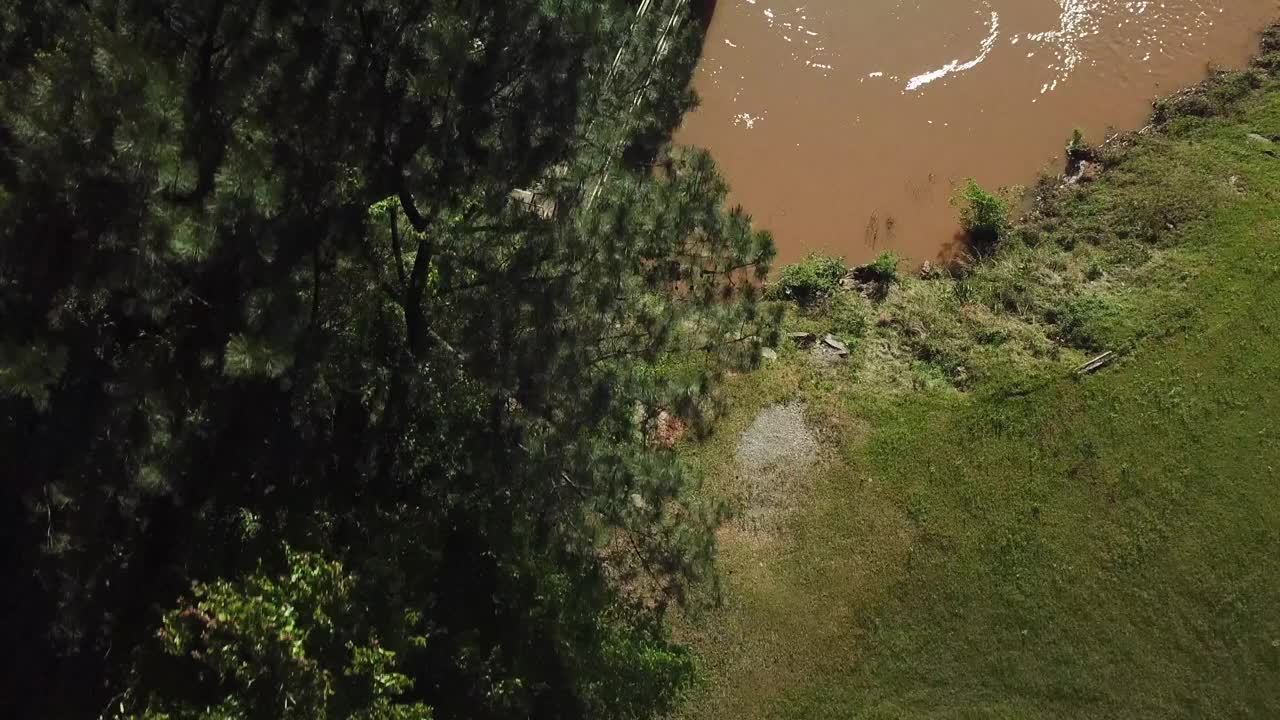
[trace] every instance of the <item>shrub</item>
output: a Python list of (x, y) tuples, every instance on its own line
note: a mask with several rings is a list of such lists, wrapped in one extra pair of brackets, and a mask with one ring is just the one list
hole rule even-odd
[(1092, 154), (1092, 150), (1085, 141), (1083, 133), (1080, 129), (1075, 129), (1067, 143), (1065, 149), (1068, 165), (1070, 167), (1077, 164), (1085, 160), (1091, 159)]
[(899, 256), (891, 251), (886, 251), (879, 254), (871, 263), (858, 267), (855, 272), (855, 277), (861, 282), (868, 286), (874, 299), (881, 300), (887, 297), (890, 287), (900, 281), (898, 266), (901, 260)]
[(891, 251), (883, 251), (867, 267), (871, 278), (876, 282), (887, 286), (899, 282), (898, 267), (901, 260), (897, 254)]
[(974, 181), (970, 180), (952, 199), (952, 203), (959, 207), (962, 226), (973, 242), (980, 247), (989, 246), (995, 243), (1010, 228), (1009, 211), (1008, 206), (1004, 199), (985, 190)]
[(780, 271), (774, 291), (781, 297), (794, 300), (802, 304), (810, 304), (823, 297), (832, 293), (845, 273), (845, 268), (843, 259), (814, 253), (809, 255), (797, 263), (785, 266)]
[(1280, 26), (1273, 25), (1263, 32), (1260, 45), (1260, 53), (1253, 62), (1254, 66), (1273, 73), (1280, 71)]
[(1090, 281), (1097, 281), (1101, 279), (1105, 276), (1105, 271), (1101, 263), (1095, 258), (1090, 260), (1086, 266), (1084, 273), (1085, 278)]

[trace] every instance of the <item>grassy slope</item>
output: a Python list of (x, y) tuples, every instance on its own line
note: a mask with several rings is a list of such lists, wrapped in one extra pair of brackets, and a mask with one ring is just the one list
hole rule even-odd
[(1059, 372), (1030, 393), (1008, 393), (1004, 379), (978, 384), (964, 394), (932, 388), (895, 396), (866, 391), (864, 370), (814, 370), (796, 353), (735, 383), (733, 413), (693, 459), (703, 464), (711, 491), (732, 496), (732, 440), (760, 407), (783, 399), (803, 398), (830, 448), (811, 479), (812, 491), (791, 532), (778, 538), (746, 538), (728, 528), (722, 542), (727, 592), (724, 609), (686, 622), (679, 632), (703, 656), (707, 679), (683, 711), (689, 718), (822, 717), (1280, 717), (1280, 162), (1244, 136), (1249, 132), (1280, 135), (1280, 92), (1273, 88), (1246, 98), (1228, 118), (1178, 121), (1165, 136), (1138, 142), (1123, 167), (1069, 203), (1066, 233), (1109, 213), (1152, 209), (1132, 199), (1145, 191), (1170, 213), (1197, 207), (1171, 237), (1153, 241), (1160, 273), (1144, 282), (1133, 272), (1123, 303), (1129, 352), (1121, 362), (1094, 377), (1076, 381)]

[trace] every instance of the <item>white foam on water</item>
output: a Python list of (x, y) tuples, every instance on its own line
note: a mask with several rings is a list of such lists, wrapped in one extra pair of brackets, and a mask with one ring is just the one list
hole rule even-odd
[[(759, 13), (764, 22), (780, 39), (794, 47), (789, 53), (792, 60), (804, 67), (822, 72), (825, 77), (834, 69), (833, 56), (827, 52), (823, 38), (823, 20), (819, 18), (811, 18), (806, 5), (789, 9), (776, 9), (772, 7), (764, 7)], [(748, 5), (757, 6), (757, 0), (747, 0)]]
[(937, 69), (916, 76), (910, 79), (906, 86), (906, 91), (910, 92), (955, 73), (970, 70), (984, 62), (994, 47), (1000, 35), (999, 26), (999, 13), (992, 11), (989, 25), (990, 29), (987, 36), (982, 42), (978, 56), (971, 60), (962, 63), (957, 59)]

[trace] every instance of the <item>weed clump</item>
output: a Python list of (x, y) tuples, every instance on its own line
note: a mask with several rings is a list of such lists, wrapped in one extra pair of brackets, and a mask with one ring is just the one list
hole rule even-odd
[(886, 286), (892, 285), (899, 282), (898, 268), (902, 258), (892, 251), (881, 252), (866, 268), (870, 279), (879, 284)]
[(1071, 137), (1066, 144), (1065, 149), (1068, 165), (1068, 169), (1077, 166), (1082, 162), (1093, 159), (1094, 152), (1085, 140), (1082, 130), (1076, 128), (1073, 132)]
[(902, 279), (899, 273), (899, 266), (902, 260), (897, 254), (891, 251), (883, 251), (872, 262), (866, 265), (860, 266), (853, 271), (853, 277), (860, 287), (862, 292), (872, 299), (879, 301), (886, 297), (893, 286), (900, 283)]
[(1115, 300), (1092, 294), (1081, 294), (1062, 303), (1062, 307), (1048, 318), (1057, 325), (1060, 339), (1069, 345), (1090, 351), (1098, 351), (1106, 348), (1110, 339), (1135, 335), (1138, 329), (1126, 327), (1124, 313)]
[(842, 258), (813, 253), (796, 263), (784, 266), (779, 273), (778, 279), (773, 289), (773, 294), (779, 299), (789, 299), (804, 305), (810, 305), (835, 291), (846, 271)]
[(858, 340), (865, 336), (870, 323), (870, 310), (865, 300), (855, 293), (838, 293), (829, 298), (826, 306), (827, 330), (848, 341)]

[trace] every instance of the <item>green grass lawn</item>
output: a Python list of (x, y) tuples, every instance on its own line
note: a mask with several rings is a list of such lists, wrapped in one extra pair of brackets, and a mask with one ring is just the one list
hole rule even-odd
[(1164, 277), (1130, 281), (1123, 358), (1096, 375), (1078, 380), (1065, 370), (1011, 393), (1006, 380), (979, 383), (962, 393), (928, 388), (900, 394), (868, 392), (858, 369), (813, 369), (799, 352), (733, 383), (732, 410), (713, 437), (689, 453), (708, 479), (708, 492), (733, 496), (732, 441), (760, 408), (779, 401), (802, 400), (826, 447), (788, 532), (772, 537), (746, 537), (731, 527), (722, 532), (723, 608), (682, 620), (678, 633), (701, 657), (704, 679), (682, 711), (685, 717), (724, 720), (755, 718), (958, 717), (1057, 718), (1280, 717), (1280, 160), (1247, 133), (1280, 135), (1280, 93), (1273, 88), (1250, 95), (1226, 118), (1178, 120), (1163, 137), (1140, 141), (1124, 171), (1095, 185), (1067, 210), (1081, 216), (1103, 207), (1123, 213), (1129, 194), (1144, 192), (1144, 172), (1160, 204), (1202, 207), (1195, 187), (1231, 188), (1155, 246)]

